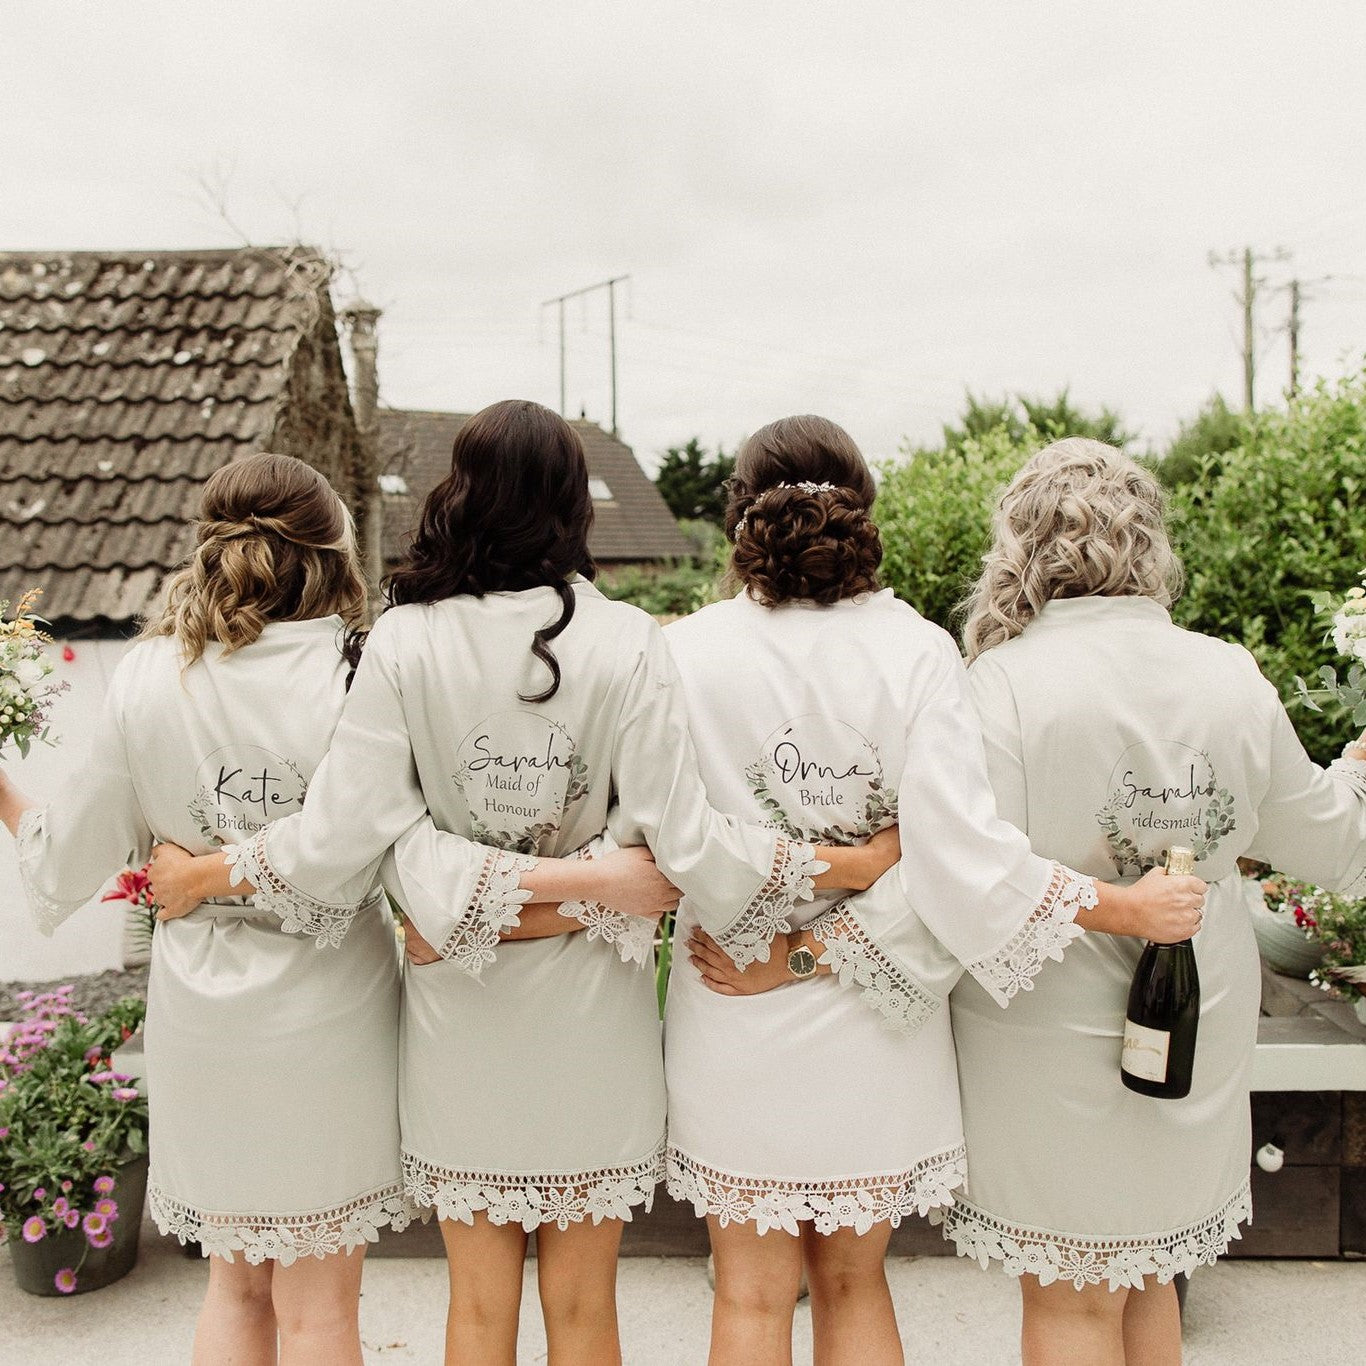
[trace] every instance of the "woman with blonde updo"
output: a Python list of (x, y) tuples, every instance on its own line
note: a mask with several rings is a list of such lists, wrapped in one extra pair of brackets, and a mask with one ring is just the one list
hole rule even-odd
[(1181, 1360), (1180, 1320), (1173, 1278), (1217, 1259), (1250, 1215), (1248, 1090), (1260, 995), (1258, 956), (1235, 862), (1245, 855), (1336, 890), (1360, 892), (1366, 870), (1366, 754), (1354, 746), (1326, 772), (1308, 759), (1274, 689), (1245, 648), (1178, 628), (1167, 614), (1182, 578), (1164, 527), (1162, 492), (1150, 472), (1100, 442), (1072, 437), (1047, 446), (1026, 464), (1000, 499), (992, 547), (966, 613), (969, 677), (1000, 812), (1041, 851), (1096, 877), (1134, 878), (1161, 864), (1170, 845), (1192, 847), (1209, 886), (1202, 926), (1195, 938), (1202, 1001), (1192, 1089), (1184, 1099), (1155, 1099), (1125, 1088), (1120, 1069), (1128, 992), (1146, 932), (1134, 925), (1080, 939), (1002, 1013), (976, 981), (964, 978), (952, 995), (971, 1192), (948, 1212), (947, 1231), (961, 1252), (1021, 1278), (1025, 1366), (1173, 1366)]
[[(146, 1033), (146, 1068), (151, 1115), (149, 1207), (161, 1231), (201, 1245), (211, 1264), (195, 1338), (195, 1362), (265, 1362), (284, 1361), (360, 1365), (357, 1306), (364, 1249), (383, 1226), (407, 1223), (400, 1165), (397, 1102), (398, 971), (392, 925), (376, 894), (343, 941), (317, 951), (333, 926), (283, 919), (248, 896), (224, 898), (158, 927), (153, 938)], [(0, 816), (18, 838), (21, 872), (40, 927), (47, 934), (123, 867), (143, 864), (157, 838), (203, 852), (242, 839), (300, 807), (309, 781), (333, 734), (359, 648), (367, 601), (349, 514), (322, 475), (296, 458), (257, 453), (220, 469), (205, 483), (194, 551), (169, 583), (165, 607), (116, 667), (90, 757), (70, 786), (39, 810), (0, 774)]]
[(665, 630), (687, 695), (690, 722), (711, 801), (735, 817), (764, 820), (794, 839), (855, 846), (900, 821), (902, 862), (861, 896), (823, 895), (763, 927), (773, 949), (745, 964), (704, 931), (687, 900), (682, 904), (666, 1015), (670, 1190), (707, 1218), (716, 1269), (712, 1365), (790, 1362), (793, 1312), (804, 1262), (809, 1279), (816, 1361), (892, 1366), (904, 1359), (883, 1263), (892, 1230), (904, 1219), (950, 1205), (965, 1176), (955, 1061), (945, 997), (963, 964), (1002, 1005), (1085, 927), (1108, 927), (1131, 915), (1156, 937), (1182, 938), (1193, 922), (1202, 886), (1196, 879), (1151, 878), (1133, 890), (1113, 889), (1032, 852), (1023, 836), (997, 818), (958, 651), (948, 636), (876, 583), (882, 545), (870, 512), (876, 486), (850, 435), (829, 420), (807, 416), (778, 420), (741, 446), (726, 521), (740, 593)]

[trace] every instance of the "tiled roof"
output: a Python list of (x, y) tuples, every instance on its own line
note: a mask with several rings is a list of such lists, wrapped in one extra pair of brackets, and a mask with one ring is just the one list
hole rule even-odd
[(291, 362), (301, 338), (316, 327), (327, 300), (328, 265), (311, 249), (252, 249), (212, 251), (86, 253), (0, 253), (0, 598), (14, 599), (31, 585), (44, 588), (40, 611), (65, 628), (102, 624), (125, 625), (151, 604), (163, 575), (187, 553), (202, 480), (233, 458), (261, 448), (274, 430), (287, 394)]
[[(595, 560), (604, 564), (677, 558), (692, 552), (658, 490), (639, 466), (630, 447), (591, 421), (575, 420), (573, 424), (584, 444), (590, 478), (606, 484), (611, 500), (594, 502), (595, 517), (589, 544)], [(392, 563), (402, 552), (416, 526), (419, 509), (427, 494), (449, 473), (453, 439), (470, 414), (423, 411), (382, 410), (380, 416), (381, 469), (403, 476), (407, 494), (386, 494), (384, 549), (386, 563)]]

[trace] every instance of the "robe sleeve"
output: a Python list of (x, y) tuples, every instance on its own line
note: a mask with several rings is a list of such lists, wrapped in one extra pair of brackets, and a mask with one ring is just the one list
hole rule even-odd
[(123, 717), (121, 675), (117, 669), (108, 689), (92, 745), (76, 781), (71, 782), (61, 796), (41, 809), (29, 809), (21, 818), (18, 834), (18, 861), (23, 886), (40, 931), (48, 936), (73, 912), (92, 898), (106, 881), (127, 867), (140, 868), (149, 856), (152, 836), (131, 779)]
[(817, 860), (810, 844), (794, 841), (771, 829), (742, 823), (711, 808), (699, 771), (679, 677), (661, 630), (654, 626), (635, 665), (627, 688), (613, 751), (614, 800), (607, 829), (620, 845), (648, 844), (660, 868), (684, 894), (702, 926), (740, 966), (768, 959), (772, 938), (791, 929), (789, 915), (797, 904), (813, 896), (812, 879), (829, 866)]
[(302, 811), (266, 826), (247, 843), (224, 849), (236, 882), (244, 878), (257, 888), (256, 901), (281, 916), (285, 931), (312, 934), (319, 945), (340, 943), (358, 909), (368, 903), (389, 848), (401, 843), (388, 867), (392, 893), (426, 939), (444, 955), (475, 974), (490, 957), (500, 929), (516, 923), (518, 908), (528, 897), (517, 887), (521, 871), (535, 860), (435, 829), (420, 785), (405, 713), (391, 627), (383, 616), (372, 630), (330, 747), (311, 780)]
[(1267, 788), (1257, 807), (1258, 829), (1247, 851), (1248, 856), (1271, 864), (1275, 869), (1348, 896), (1366, 895), (1366, 762), (1341, 757), (1324, 770), (1309, 759), (1273, 686), (1263, 679), (1258, 682), (1270, 695), (1271, 731), (1267, 747)]
[(1060, 960), (1067, 943), (1084, 932), (1075, 922), (1076, 913), (1097, 903), (1094, 881), (1061, 864), (1034, 855), (1025, 834), (1000, 816), (988, 771), (987, 751), (958, 654), (946, 638), (939, 666), (908, 726), (903, 769), (898, 790), (902, 860), (867, 892), (850, 897), (828, 913), (831, 923), (811, 926), (815, 934), (828, 929), (826, 960), (872, 997), (869, 1003), (891, 1015), (877, 1000), (888, 993), (878, 974), (891, 982), (901, 1009), (914, 1022), (923, 1005), (915, 1002), (913, 986), (943, 980), (942, 962), (924, 934), (928, 930), (1002, 1006), (1031, 983), (1047, 959)]

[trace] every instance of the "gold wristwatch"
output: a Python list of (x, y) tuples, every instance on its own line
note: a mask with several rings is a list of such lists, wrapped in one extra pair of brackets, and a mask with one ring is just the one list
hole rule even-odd
[(789, 950), (787, 958), (788, 970), (795, 979), (804, 980), (816, 976), (817, 966), (816, 957), (810, 949), (800, 945), (792, 946), (798, 936), (794, 933), (788, 937)]

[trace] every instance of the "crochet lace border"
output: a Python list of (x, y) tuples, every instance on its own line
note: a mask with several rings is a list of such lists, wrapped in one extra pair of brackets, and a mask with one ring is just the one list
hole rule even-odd
[(299, 1214), (262, 1214), (212, 1213), (173, 1198), (153, 1181), (148, 1184), (148, 1206), (160, 1233), (176, 1237), (180, 1243), (199, 1242), (205, 1254), (217, 1255), (232, 1263), (235, 1253), (242, 1253), (247, 1263), (255, 1265), (271, 1258), (286, 1267), (302, 1256), (323, 1257), (353, 1250), (378, 1239), (379, 1231), (386, 1226), (398, 1232), (407, 1226), (413, 1214), (397, 1182), (330, 1209)]
[(941, 998), (928, 991), (875, 944), (854, 915), (839, 904), (820, 915), (805, 928), (826, 948), (819, 961), (830, 966), (843, 987), (860, 989), (865, 1004), (880, 1014), (899, 1032), (913, 1034), (942, 1004)]
[(40, 932), (50, 937), (56, 928), (75, 907), (48, 896), (39, 886), (38, 873), (44, 829), (44, 813), (41, 809), (29, 808), (23, 812), (18, 823), (17, 840), (17, 857), (22, 885)]
[(664, 1175), (664, 1145), (662, 1141), (648, 1157), (631, 1164), (571, 1173), (519, 1174), (450, 1169), (406, 1151), (402, 1152), (406, 1196), (419, 1208), (434, 1208), (439, 1218), (472, 1224), (474, 1214), (485, 1211), (491, 1224), (519, 1223), (528, 1233), (545, 1224), (554, 1224), (561, 1230), (590, 1218), (595, 1225), (607, 1218), (631, 1221), (635, 1206), (651, 1209), (655, 1189)]
[(473, 894), (463, 914), (451, 931), (440, 950), (441, 956), (474, 977), (479, 977), (484, 967), (494, 961), (501, 933), (519, 924), (520, 910), (533, 894), (519, 887), (521, 873), (537, 864), (536, 857), (505, 850), (491, 850), (486, 856)]
[(816, 858), (812, 844), (780, 838), (769, 876), (717, 940), (741, 970), (753, 961), (767, 962), (773, 937), (792, 928), (787, 916), (799, 902), (811, 900), (814, 894), (813, 878), (828, 868), (828, 864)]
[(600, 902), (562, 902), (558, 912), (585, 925), (588, 940), (600, 939), (614, 948), (623, 962), (636, 964), (643, 968), (652, 962), (657, 923), (651, 919), (615, 911)]
[(263, 826), (247, 843), (225, 845), (222, 852), (230, 872), (230, 885), (238, 886), (245, 880), (256, 889), (253, 898), (256, 905), (280, 917), (282, 932), (313, 936), (316, 948), (340, 946), (361, 903), (347, 905), (326, 903), (307, 896), (295, 888), (270, 866), (266, 842), (271, 826)]
[(1000, 1005), (1006, 1005), (1018, 991), (1032, 989), (1032, 981), (1047, 960), (1061, 961), (1067, 944), (1085, 932), (1074, 920), (1080, 910), (1095, 907), (1098, 897), (1093, 880), (1055, 862), (1049, 887), (1023, 927), (999, 951), (965, 966)]
[(698, 1217), (715, 1216), (723, 1228), (730, 1223), (753, 1222), (760, 1234), (780, 1229), (796, 1236), (801, 1221), (812, 1221), (818, 1233), (827, 1234), (848, 1226), (864, 1234), (877, 1223), (888, 1222), (895, 1229), (905, 1217), (951, 1206), (966, 1177), (966, 1153), (961, 1143), (926, 1156), (904, 1172), (806, 1182), (737, 1175), (702, 1164), (674, 1146), (668, 1149), (667, 1187), (674, 1199), (691, 1202)]
[(1007, 1222), (961, 1199), (944, 1215), (944, 1236), (955, 1244), (958, 1255), (973, 1258), (985, 1269), (996, 1259), (1009, 1276), (1034, 1275), (1044, 1287), (1056, 1281), (1070, 1281), (1077, 1289), (1106, 1282), (1112, 1291), (1122, 1287), (1142, 1289), (1145, 1277), (1156, 1277), (1158, 1284), (1168, 1284), (1176, 1275), (1189, 1274), (1201, 1265), (1213, 1265), (1233, 1240), (1242, 1237), (1239, 1225), (1252, 1219), (1250, 1184), (1247, 1180), (1217, 1211), (1179, 1230), (1132, 1238), (1074, 1236)]

